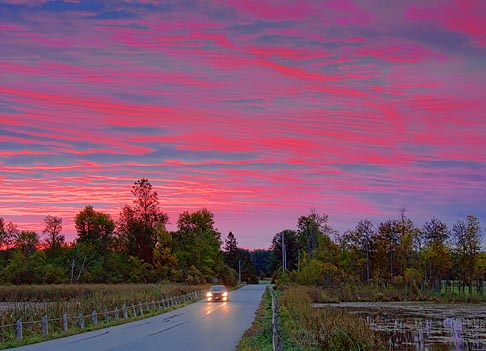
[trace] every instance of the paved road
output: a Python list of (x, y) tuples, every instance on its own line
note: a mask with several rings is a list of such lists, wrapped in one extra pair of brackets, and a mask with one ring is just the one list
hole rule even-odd
[(186, 350), (197, 351), (234, 350), (245, 330), (251, 325), (265, 289), (266, 285), (248, 285), (230, 293), (230, 301), (221, 303), (217, 302), (211, 303), (200, 301), (173, 311), (153, 317), (138, 321), (32, 345), (20, 347), (14, 350), (45, 351), (56, 351), (60, 350), (79, 351), (94, 351), (98, 350), (115, 351), (153, 350), (164, 351), (181, 351)]

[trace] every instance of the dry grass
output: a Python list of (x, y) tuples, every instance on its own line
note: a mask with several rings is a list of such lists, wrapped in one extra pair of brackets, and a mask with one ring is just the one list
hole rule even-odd
[[(91, 315), (92, 311), (98, 311), (98, 321), (104, 321), (104, 311), (112, 311), (110, 319), (114, 318), (114, 309), (118, 307), (120, 317), (122, 314), (121, 307), (125, 304), (128, 308), (129, 318), (140, 314), (139, 304), (155, 301), (160, 301), (172, 296), (179, 296), (192, 291), (203, 290), (206, 286), (195, 286), (175, 284), (123, 284), (117, 285), (91, 284), (83, 284), (79, 285), (43, 285), (21, 286), (0, 286), (0, 295), (4, 303), (0, 312), (0, 345), (15, 339), (15, 324), (18, 319), (22, 320), (24, 332), (24, 336), (28, 337), (41, 333), (41, 324), (37, 322), (46, 314), (49, 320), (49, 334), (62, 332), (62, 316), (66, 313), (69, 318), (68, 323), (70, 328), (80, 328), (79, 314), (85, 316), (85, 326), (92, 324)], [(142, 305), (143, 310), (153, 309), (154, 306)], [(135, 309), (128, 306), (136, 305)]]
[(288, 286), (281, 292), (279, 300), (279, 316), (281, 320), (282, 332), (287, 337), (285, 343), (291, 344), (291, 349), (302, 350), (328, 350), (333, 351), (344, 350), (348, 351), (357, 350), (385, 350), (381, 340), (364, 322), (357, 317), (349, 314), (342, 310), (335, 308), (314, 308), (310, 305), (315, 301), (315, 295), (320, 293), (316, 289), (302, 286)]

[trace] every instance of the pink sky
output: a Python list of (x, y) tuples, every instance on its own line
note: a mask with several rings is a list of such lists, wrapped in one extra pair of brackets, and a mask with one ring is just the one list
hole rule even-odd
[(295, 229), (297, 218), (314, 210), (329, 215), (330, 225), (341, 232), (354, 227), (360, 219), (369, 219), (376, 223), (398, 217), (401, 207), (420, 226), (434, 215), (450, 225), (472, 213), (486, 224), (486, 2), (482, 1), (257, 1), (42, 1), (0, 0), (0, 216), (22, 228), (42, 232), (45, 215), (62, 216), (67, 240), (74, 240), (73, 217), (88, 204), (117, 218), (122, 206), (132, 202), (131, 184), (142, 177), (148, 178), (158, 193), (161, 206), (175, 224), (179, 213), (205, 207), (212, 211), (223, 239), (231, 229), (243, 247), (268, 248), (274, 234), (284, 229)]

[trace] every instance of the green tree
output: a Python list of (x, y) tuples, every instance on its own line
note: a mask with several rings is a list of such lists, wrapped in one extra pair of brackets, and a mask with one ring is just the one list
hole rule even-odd
[(23, 253), (27, 257), (32, 255), (37, 249), (40, 243), (39, 236), (36, 232), (32, 231), (22, 231), (16, 235), (13, 241), (14, 247)]
[(252, 262), (251, 259), (250, 251), (245, 249), (240, 248), (239, 251), (239, 260), (241, 263), (241, 281), (244, 282), (251, 284), (257, 284), (258, 282), (258, 278), (256, 272), (255, 267)]
[(448, 275), (452, 266), (452, 259), (451, 248), (447, 245), (450, 235), (447, 225), (438, 219), (434, 217), (423, 225), (422, 232), (425, 244), (424, 254), (426, 263), (426, 276), (428, 276), (435, 290), (440, 292), (441, 284), (441, 280)]
[(250, 252), (252, 262), (255, 267), (258, 276), (262, 277), (270, 277), (272, 274), (271, 267), (272, 255), (272, 251), (269, 249), (257, 249)]
[(128, 255), (132, 255), (149, 263), (153, 263), (153, 255), (157, 240), (157, 231), (159, 226), (166, 226), (169, 220), (168, 215), (161, 211), (158, 200), (157, 192), (153, 190), (152, 186), (146, 177), (134, 182), (131, 193), (135, 198), (133, 202), (133, 207), (126, 205), (122, 210), (118, 223), (118, 235), (122, 244), (123, 244)]
[(374, 276), (385, 282), (391, 282), (396, 270), (397, 262), (396, 258), (400, 242), (400, 228), (396, 220), (391, 220), (391, 219), (379, 224), (375, 241), (375, 246), (376, 250), (373, 256), (373, 262)]
[(113, 243), (115, 224), (110, 215), (100, 212), (95, 211), (91, 205), (89, 205), (75, 216), (75, 226), (78, 234), (77, 241), (85, 244), (95, 250), (97, 254), (104, 255), (111, 247)]
[[(39, 284), (43, 282), (44, 273), (46, 262), (45, 252), (41, 251), (35, 251), (28, 255), (22, 250), (17, 250), (14, 254), (1, 274), (2, 280), (9, 283), (18, 284)], [(23, 232), (28, 233), (32, 234), (34, 232)]]
[(461, 273), (463, 285), (463, 290), (468, 282), (470, 288), (469, 292), (472, 293), (472, 280), (474, 279), (476, 262), (481, 248), (481, 230), (480, 223), (476, 216), (472, 215), (468, 215), (466, 221), (458, 220), (453, 227), (453, 231), (459, 267)]
[(376, 235), (376, 230), (372, 223), (368, 220), (360, 220), (354, 230), (346, 231), (340, 239), (340, 243), (343, 251), (343, 259), (345, 256), (346, 266), (348, 270), (347, 275), (351, 276), (355, 275), (354, 279), (370, 284), (371, 280), (371, 258), (373, 251), (374, 239)]
[(49, 251), (58, 253), (63, 246), (65, 242), (65, 237), (61, 234), (62, 228), (62, 218), (48, 215), (44, 218), (45, 228), (42, 233), (46, 236), (45, 241), (46, 250)]
[(319, 244), (319, 241), (323, 234), (330, 235), (332, 231), (331, 227), (328, 224), (328, 217), (326, 214), (320, 215), (315, 212), (315, 210), (311, 210), (310, 214), (306, 216), (301, 216), (298, 220), (297, 228), (297, 233), (299, 237), (301, 245), (305, 250), (309, 259), (313, 259), (314, 252), (317, 248)]
[(299, 253), (301, 246), (299, 237), (296, 231), (287, 229), (278, 233), (273, 237), (272, 242), (271, 250), (273, 254), (272, 271), (275, 272), (280, 269), (282, 269), (282, 237), (284, 238), (286, 257), (286, 269), (291, 271), (298, 269), (299, 261)]
[(186, 211), (179, 215), (179, 218), (177, 223), (178, 229), (174, 236), (176, 245), (175, 252), (178, 259), (180, 268), (184, 277), (199, 277), (199, 273), (202, 279), (209, 281), (222, 269), (223, 263), (220, 234), (214, 227), (214, 214), (208, 210), (204, 208), (202, 210), (191, 213)]
[(14, 239), (21, 232), (17, 229), (16, 225), (11, 222), (5, 222), (5, 221), (1, 216), (0, 219), (0, 248), (7, 249), (11, 247), (13, 243)]
[(238, 246), (238, 243), (234, 234), (230, 231), (227, 236), (223, 250), (224, 252), (224, 261), (228, 266), (238, 272), (238, 262), (240, 259), (240, 250)]
[(154, 260), (154, 267), (157, 271), (161, 279), (167, 279), (173, 277), (174, 273), (177, 269), (179, 264), (178, 259), (174, 252), (174, 245), (173, 235), (163, 226), (161, 225), (157, 228), (156, 233), (157, 241), (153, 252)]

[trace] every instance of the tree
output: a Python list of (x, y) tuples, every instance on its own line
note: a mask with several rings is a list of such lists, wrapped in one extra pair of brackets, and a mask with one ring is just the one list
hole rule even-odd
[(257, 249), (250, 252), (252, 262), (255, 267), (258, 276), (263, 277), (270, 277), (272, 272), (271, 271), (271, 265), (272, 251), (268, 249)]
[(296, 231), (287, 229), (278, 233), (273, 237), (271, 250), (274, 258), (273, 267), (272, 266), (274, 273), (278, 268), (282, 269), (282, 237), (284, 237), (285, 248), (286, 254), (286, 269), (291, 271), (298, 269), (299, 261), (299, 252), (301, 247), (298, 235)]
[(110, 215), (100, 212), (95, 211), (91, 205), (87, 205), (85, 209), (78, 213), (75, 218), (75, 225), (78, 235), (77, 241), (86, 244), (98, 253), (98, 254), (103, 255), (110, 249), (113, 242), (113, 233), (115, 228), (115, 224)]
[(359, 273), (359, 279), (369, 284), (371, 279), (371, 267), (370, 260), (373, 250), (373, 242), (376, 235), (376, 230), (373, 225), (369, 220), (360, 220), (354, 230), (346, 231), (340, 240), (342, 248), (345, 254), (348, 258), (348, 264), (350, 271), (348, 274), (353, 274), (353, 272)]
[(20, 232), (15, 225), (11, 222), (6, 223), (4, 219), (0, 216), (0, 248), (6, 249), (10, 248), (12, 244), (15, 237), (19, 235)]
[(186, 211), (179, 215), (179, 218), (177, 223), (178, 229), (174, 234), (175, 242), (175, 253), (178, 259), (180, 268), (183, 274), (186, 278), (190, 276), (196, 280), (201, 279), (209, 281), (213, 278), (218, 271), (222, 269), (223, 263), (220, 234), (214, 227), (214, 214), (208, 210), (204, 208), (202, 210), (191, 213)]
[(48, 215), (44, 218), (45, 228), (43, 231), (43, 234), (46, 235), (45, 244), (46, 242), (46, 249), (49, 251), (56, 251), (60, 249), (64, 244), (65, 240), (64, 236), (60, 234), (62, 230), (62, 218)]
[(298, 235), (302, 246), (305, 250), (309, 259), (312, 259), (314, 252), (317, 248), (319, 244), (319, 241), (323, 234), (329, 235), (332, 231), (331, 227), (327, 224), (328, 220), (328, 216), (326, 214), (320, 215), (315, 212), (315, 210), (311, 210), (310, 214), (306, 216), (302, 216), (298, 219), (297, 230)]
[(458, 258), (459, 268), (462, 276), (463, 290), (468, 281), (470, 288), (469, 292), (472, 293), (472, 281), (474, 277), (476, 261), (478, 257), (481, 246), (480, 247), (481, 239), (481, 229), (479, 221), (475, 215), (468, 215), (466, 221), (459, 220), (454, 224), (453, 229), (454, 238), (455, 238), (456, 251)]
[(425, 223), (422, 229), (422, 234), (425, 244), (425, 248), (424, 253), (426, 265), (426, 274), (430, 279), (435, 290), (439, 292), (441, 279), (448, 274), (452, 265), (451, 249), (447, 244), (450, 235), (446, 224), (442, 222), (434, 216), (431, 220)]
[(124, 244), (128, 255), (132, 255), (149, 263), (153, 263), (153, 254), (157, 239), (156, 231), (159, 226), (165, 226), (169, 221), (168, 215), (161, 211), (159, 205), (157, 192), (154, 191), (148, 179), (142, 178), (134, 183), (131, 193), (135, 196), (133, 203), (133, 207), (126, 205), (121, 212), (118, 224), (118, 234), (120, 242)]
[(379, 224), (375, 242), (376, 248), (375, 254), (373, 256), (373, 266), (375, 271), (374, 273), (377, 278), (379, 277), (385, 281), (391, 282), (392, 279), (396, 270), (395, 265), (396, 267), (395, 257), (398, 250), (400, 239), (400, 231), (396, 220), (388, 220)]
[(238, 243), (233, 233), (230, 231), (228, 234), (227, 238), (225, 240), (225, 244), (223, 249), (224, 253), (224, 260), (225, 262), (228, 266), (236, 271), (238, 271), (238, 262), (240, 259), (240, 250), (238, 246)]
[(27, 257), (31, 255), (36, 251), (39, 244), (39, 236), (36, 232), (32, 231), (21, 231), (14, 239), (14, 247), (19, 250)]

